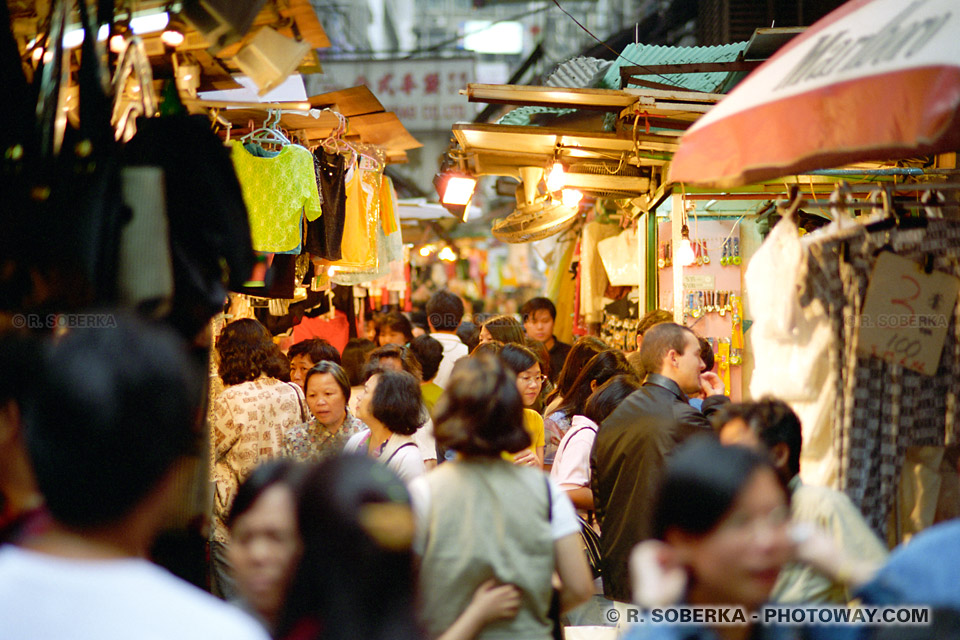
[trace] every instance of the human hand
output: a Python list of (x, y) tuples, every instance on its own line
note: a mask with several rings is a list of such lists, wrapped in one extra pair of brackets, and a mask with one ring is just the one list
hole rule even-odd
[(700, 374), (700, 382), (702, 394), (707, 397), (717, 395), (724, 395), (725, 391), (724, 385), (722, 380), (716, 373), (707, 371)]
[(521, 600), (521, 593), (519, 589), (511, 584), (498, 585), (494, 579), (489, 579), (480, 585), (474, 593), (469, 608), (473, 609), (483, 625), (496, 621), (513, 619), (517, 615)]
[(671, 547), (663, 542), (651, 539), (636, 545), (631, 553), (629, 567), (634, 601), (641, 606), (648, 608), (671, 605), (680, 602), (686, 589), (687, 575)]
[(879, 567), (876, 563), (859, 559), (848, 554), (829, 533), (807, 522), (798, 522), (791, 526), (790, 533), (795, 559), (812, 567), (835, 582), (853, 587), (866, 583), (871, 579)]
[(536, 454), (528, 448), (516, 453), (513, 461), (515, 465), (523, 466), (540, 467), (542, 466)]

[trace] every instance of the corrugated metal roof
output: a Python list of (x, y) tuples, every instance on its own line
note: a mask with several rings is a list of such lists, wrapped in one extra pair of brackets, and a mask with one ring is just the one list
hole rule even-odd
[(578, 56), (560, 64), (555, 71), (548, 76), (544, 82), (545, 86), (573, 88), (595, 88), (596, 83), (612, 62), (595, 58)]
[(523, 106), (512, 110), (499, 119), (496, 124), (523, 126), (530, 126), (534, 117), (539, 114), (549, 114), (555, 116), (562, 116), (576, 111), (576, 109), (533, 106)]
[[(620, 67), (672, 64), (731, 62), (736, 60), (749, 43), (744, 41), (730, 44), (707, 47), (679, 47), (637, 44), (628, 45), (603, 76), (602, 84), (598, 88), (621, 89)], [(673, 74), (640, 76), (644, 80), (672, 85), (688, 90), (708, 92), (714, 92), (723, 85), (729, 76), (727, 72)]]

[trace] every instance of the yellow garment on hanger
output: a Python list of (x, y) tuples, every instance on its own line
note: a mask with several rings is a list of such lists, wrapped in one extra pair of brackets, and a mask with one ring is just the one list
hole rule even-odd
[(377, 266), (377, 227), (380, 223), (380, 193), (382, 172), (361, 157), (361, 162), (348, 171), (345, 181), (345, 223), (341, 249), (342, 259), (330, 264), (344, 270), (375, 270)]
[(270, 158), (257, 157), (246, 151), (240, 142), (233, 140), (228, 143), (234, 168), (241, 185), (244, 202), (247, 208), (254, 251), (271, 253), (298, 253), (302, 244), (302, 215), (311, 221), (320, 217), (322, 211), (317, 188), (312, 154), (306, 148), (296, 145), (284, 146), (277, 156)]
[(389, 176), (384, 175), (381, 182), (380, 195), (381, 204), (380, 208), (381, 226), (382, 224), (384, 234), (388, 236), (400, 229), (397, 197), (392, 180)]

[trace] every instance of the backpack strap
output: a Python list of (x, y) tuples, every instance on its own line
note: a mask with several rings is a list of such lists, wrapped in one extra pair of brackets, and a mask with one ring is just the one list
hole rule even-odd
[(396, 449), (389, 457), (384, 464), (388, 465), (399, 452), (404, 448), (412, 446), (417, 447), (416, 443), (411, 442), (407, 442)]

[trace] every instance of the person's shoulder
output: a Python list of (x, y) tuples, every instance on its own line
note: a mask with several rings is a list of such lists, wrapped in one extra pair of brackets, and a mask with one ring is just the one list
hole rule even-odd
[(245, 612), (174, 576), (161, 568), (144, 563), (142, 588), (138, 595), (151, 601), (171, 624), (179, 627), (178, 637), (203, 639), (213, 636), (229, 637), (236, 640), (262, 640), (268, 637), (263, 627)]
[(368, 427), (364, 426), (361, 430), (356, 433), (349, 438), (346, 443), (343, 450), (344, 453), (355, 453), (359, 448), (361, 441), (369, 431)]
[(534, 425), (538, 425), (542, 426), (544, 420), (542, 416), (534, 410), (525, 408), (523, 410), (524, 420), (529, 424)]

